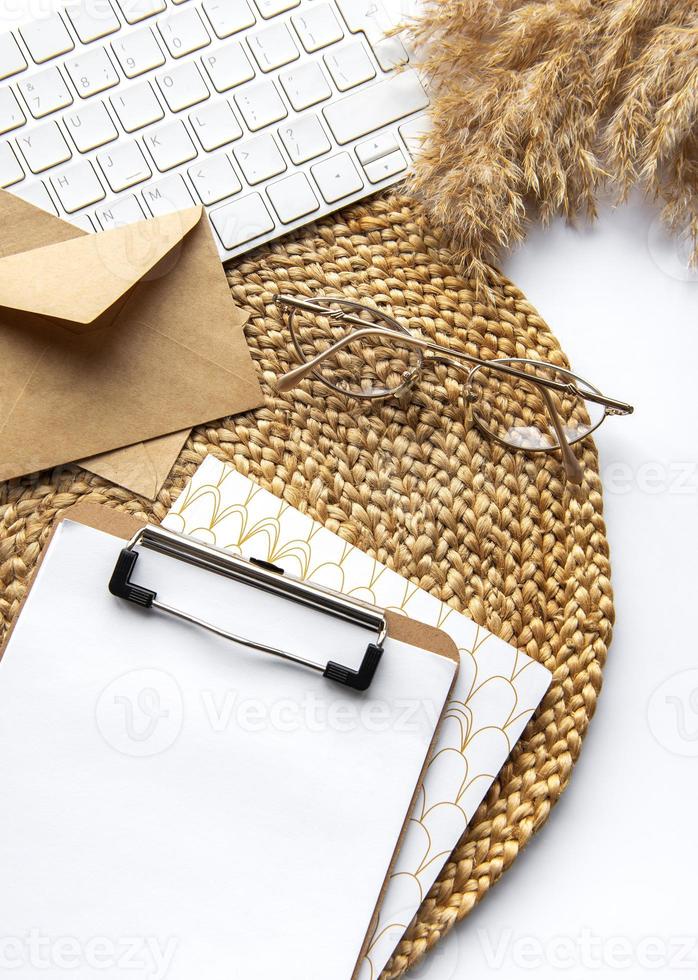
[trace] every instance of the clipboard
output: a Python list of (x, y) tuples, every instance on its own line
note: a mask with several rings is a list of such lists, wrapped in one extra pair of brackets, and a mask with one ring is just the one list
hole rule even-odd
[[(0, 652), (4, 654), (12, 639), (44, 560), (48, 545), (55, 535), (61, 522), (66, 519), (124, 540), (132, 540), (142, 532), (144, 523), (126, 514), (95, 504), (83, 502), (65, 512), (53, 530), (39, 560), (30, 585)], [(448, 695), (444, 699), (441, 715), (445, 709), (457, 674), (459, 659), (458, 652), (452, 640), (442, 631), (390, 611), (385, 611), (385, 636), (442, 658), (451, 665), (451, 681)], [(434, 728), (429, 746), (411, 796), (410, 804), (405, 810), (402, 827), (397, 837), (373, 910), (369, 910), (363, 942), (356, 958), (353, 973), (340, 976), (325, 977), (321, 980), (349, 980), (358, 976), (360, 967), (378, 918), (382, 901), (399, 848), (404, 838), (411, 812), (419, 791), (439, 729), (440, 720)], [(323, 679), (316, 682), (327, 684), (337, 679), (323, 672)], [(364, 696), (360, 690), (350, 691), (350, 696), (359, 699)], [(312, 929), (309, 929), (308, 941), (313, 942)], [(4, 676), (0, 670), (0, 694)], [(360, 830), (361, 834), (371, 833), (369, 828)], [(113, 558), (117, 563), (118, 554), (116, 550)], [(264, 975), (264, 980), (272, 980), (271, 976)], [(336, 690), (343, 691), (343, 686), (336, 686)]]

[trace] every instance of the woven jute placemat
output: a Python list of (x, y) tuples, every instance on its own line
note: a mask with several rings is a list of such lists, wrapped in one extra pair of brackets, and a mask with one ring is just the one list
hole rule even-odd
[(83, 498), (160, 521), (209, 451), (314, 518), (544, 664), (554, 675), (552, 687), (444, 869), (383, 976), (396, 979), (475, 905), (511, 864), (566, 787), (596, 702), (614, 617), (597, 456), (591, 439), (584, 446), (585, 479), (581, 487), (566, 485), (560, 464), (553, 458), (512, 453), (487, 441), (466, 420), (459, 387), (445, 374), (427, 374), (406, 402), (362, 405), (308, 382), (285, 397), (274, 393), (273, 380), (293, 363), (289, 336), (273, 298), (280, 292), (331, 293), (378, 303), (431, 339), (476, 354), (542, 358), (564, 366), (567, 362), (553, 334), (517, 288), (496, 271), (491, 272), (491, 298), (479, 302), (471, 284), (461, 278), (440, 238), (424, 230), (409, 199), (394, 195), (369, 201), (237, 262), (227, 271), (233, 297), (252, 314), (246, 332), (266, 393), (266, 405), (259, 411), (195, 430), (158, 500), (153, 505), (72, 465), (34, 478), (0, 484), (0, 635), (5, 636), (56, 514)]

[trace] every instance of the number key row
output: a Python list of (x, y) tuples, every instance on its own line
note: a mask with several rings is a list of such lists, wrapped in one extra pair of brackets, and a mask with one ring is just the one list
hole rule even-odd
[[(55, 12), (37, 19), (20, 28), (19, 33), (34, 63), (43, 64), (75, 50), (75, 42), (68, 28), (72, 28), (80, 42), (88, 44), (118, 32), (121, 26), (120, 15), (126, 25), (137, 25), (167, 10), (165, 0), (117, 0), (115, 5), (108, 0), (75, 0), (62, 12)], [(249, 4), (240, 0), (203, 0), (202, 12), (188, 7), (158, 19), (155, 30), (160, 41), (171, 57), (177, 59), (208, 46), (213, 36), (222, 40), (256, 25), (256, 16)], [(296, 33), (306, 51), (312, 53), (343, 38), (344, 32), (330, 6), (326, 3), (316, 5), (303, 13), (293, 15), (292, 20)], [(296, 42), (286, 24), (273, 24), (249, 38), (250, 49), (262, 71), (270, 71), (300, 57)], [(150, 27), (126, 35), (111, 45), (128, 78), (164, 63), (161, 50)], [(0, 80), (26, 71), (28, 63), (15, 35), (8, 31), (0, 34)], [(299, 5), (301, 0), (254, 0), (256, 10), (266, 21)], [(177, 5), (184, 0), (173, 0)]]
[[(178, 113), (208, 100), (211, 94), (210, 85), (220, 94), (253, 79), (255, 73), (241, 45), (233, 40), (198, 62), (191, 61), (175, 65), (156, 77), (157, 89), (171, 112)], [(17, 87), (34, 119), (42, 119), (73, 104), (74, 99), (59, 68), (52, 67), (19, 81)], [(105, 48), (95, 48), (65, 62), (65, 70), (80, 96), (85, 99), (117, 86), (120, 78)], [(266, 79), (242, 90), (236, 101), (249, 129), (255, 132), (287, 117), (287, 110), (274, 83)], [(299, 111), (331, 98), (332, 91), (320, 66), (314, 63), (280, 74), (279, 82), (294, 109)], [(163, 64), (165, 60), (149, 27), (129, 35), (112, 46), (118, 63), (127, 77), (132, 78)], [(359, 41), (336, 51), (326, 65), (340, 90), (367, 80), (373, 70)], [(115, 99), (128, 115), (126, 104), (138, 110), (139, 93), (148, 101), (142, 112), (136, 111), (136, 120), (123, 121), (128, 133), (161, 117), (152, 105), (154, 96), (147, 85), (132, 89), (124, 89)], [(0, 88), (0, 135), (18, 128), (26, 124), (26, 115), (11, 88)]]

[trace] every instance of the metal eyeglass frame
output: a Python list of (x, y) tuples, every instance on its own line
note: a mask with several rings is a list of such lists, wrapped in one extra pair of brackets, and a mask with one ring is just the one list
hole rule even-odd
[[(560, 446), (533, 448), (516, 446), (490, 431), (471, 406), (471, 418), (483, 434), (510, 449), (518, 449), (527, 453), (553, 453), (560, 451), (567, 480), (579, 484), (583, 477), (583, 468), (571, 448), (573, 444), (585, 440), (610, 415), (628, 415), (633, 413), (633, 405), (607, 397), (579, 376), (548, 362), (518, 358), (506, 358), (483, 360), (468, 354), (442, 346), (412, 334), (395, 319), (381, 310), (342, 297), (322, 296), (309, 300), (282, 294), (275, 301), (288, 315), (288, 322), (294, 346), (303, 363), (277, 379), (276, 387), (279, 392), (287, 392), (310, 374), (332, 389), (358, 399), (380, 400), (398, 395), (411, 387), (427, 362), (443, 363), (465, 373), (465, 399), (472, 406), (477, 397), (469, 383), (478, 370), (484, 368), (496, 371), (538, 387)], [(404, 375), (404, 379), (398, 387), (386, 392), (351, 392), (329, 380), (316, 370), (322, 362), (357, 340), (380, 337), (395, 339), (395, 333), (400, 334), (400, 343), (419, 351), (419, 364)], [(324, 315), (333, 320), (351, 324), (359, 328), (343, 337), (310, 360), (306, 360), (294, 328), (294, 315), (298, 311)], [(603, 405), (604, 412), (599, 421), (581, 436), (569, 440), (564, 430), (563, 422), (551, 396), (551, 390)], [(534, 376), (516, 368), (514, 363), (553, 370), (571, 380), (566, 382)], [(357, 316), (345, 312), (345, 308), (371, 314), (391, 325), (386, 327), (371, 324)], [(343, 308), (332, 309), (325, 305), (333, 303)], [(581, 383), (587, 390), (581, 391), (575, 383)]]

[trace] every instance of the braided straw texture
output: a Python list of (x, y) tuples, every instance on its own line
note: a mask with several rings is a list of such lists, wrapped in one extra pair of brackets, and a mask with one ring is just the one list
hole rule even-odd
[(434, 340), (482, 356), (535, 357), (567, 365), (556, 338), (517, 288), (492, 269), (488, 305), (476, 301), (475, 284), (460, 277), (442, 240), (424, 228), (410, 200), (395, 194), (369, 201), (243, 259), (227, 271), (233, 297), (252, 314), (245, 332), (267, 396), (264, 409), (195, 430), (156, 503), (146, 502), (74, 466), (0, 485), (0, 639), (13, 619), (55, 515), (82, 498), (160, 521), (205, 455), (211, 452), (342, 536), (546, 665), (555, 676), (549, 693), (484, 801), (384, 973), (384, 980), (399, 977), (486, 894), (541, 825), (566, 787), (596, 703), (614, 616), (597, 456), (590, 439), (584, 445), (585, 479), (581, 487), (566, 486), (559, 462), (547, 456), (526, 457), (488, 442), (467, 422), (459, 389), (446, 374), (428, 373), (405, 401), (359, 404), (308, 381), (288, 396), (274, 393), (274, 378), (293, 364), (289, 334), (273, 299), (280, 292), (338, 294), (388, 306), (396, 317)]

